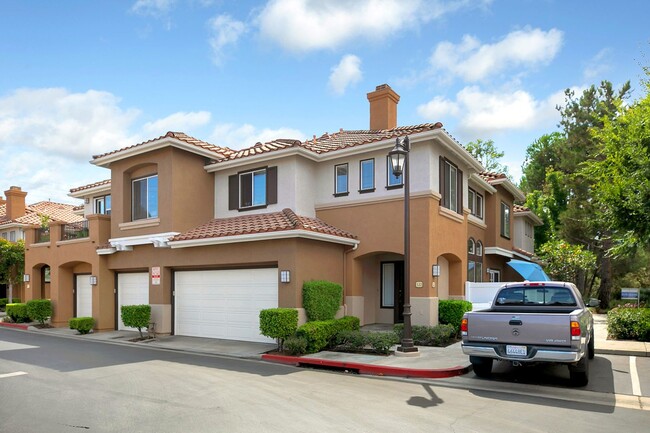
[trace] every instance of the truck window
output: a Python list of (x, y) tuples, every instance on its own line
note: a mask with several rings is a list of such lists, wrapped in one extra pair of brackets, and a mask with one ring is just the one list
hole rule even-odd
[(502, 289), (499, 293), (494, 305), (512, 305), (549, 306), (574, 306), (578, 305), (570, 290), (564, 287), (513, 287)]

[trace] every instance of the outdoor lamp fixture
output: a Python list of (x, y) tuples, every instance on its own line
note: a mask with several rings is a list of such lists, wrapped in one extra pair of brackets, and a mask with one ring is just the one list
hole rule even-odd
[(436, 264), (432, 265), (432, 276), (437, 277), (441, 276), (440, 275), (440, 265)]
[(280, 281), (283, 283), (289, 283), (290, 281), (290, 271), (288, 270), (284, 270), (280, 271)]
[(89, 278), (91, 286), (92, 285), (97, 285), (97, 276), (92, 275)]
[(400, 346), (396, 347), (399, 352), (407, 353), (418, 352), (418, 348), (414, 346), (412, 335), (411, 311), (410, 298), (410, 236), (409, 175), (410, 167), (408, 166), (410, 146), (409, 137), (405, 136), (401, 141), (397, 137), (395, 146), (389, 153), (391, 169), (395, 177), (403, 176), (404, 194), (404, 307), (403, 313), (404, 321), (404, 331)]
[(29, 282), (30, 280), (30, 275), (28, 274), (24, 274), (23, 277), (23, 282)]

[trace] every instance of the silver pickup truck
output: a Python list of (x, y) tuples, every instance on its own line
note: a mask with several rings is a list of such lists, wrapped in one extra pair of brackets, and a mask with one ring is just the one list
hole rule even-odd
[(515, 367), (540, 362), (564, 363), (568, 365), (571, 383), (575, 386), (585, 386), (588, 381), (589, 360), (594, 357), (594, 335), (592, 314), (585, 305), (576, 286), (570, 283), (558, 282), (523, 282), (505, 284), (497, 292), (490, 308), (482, 310), (465, 313), (461, 323), (462, 351), (469, 356), (475, 374), (481, 378), (491, 375), (493, 360), (510, 361)]

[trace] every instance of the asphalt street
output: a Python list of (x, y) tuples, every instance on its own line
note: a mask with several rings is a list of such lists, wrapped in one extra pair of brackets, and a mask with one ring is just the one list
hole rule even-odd
[[(597, 356), (592, 365), (592, 381), (586, 389), (568, 389), (554, 371), (510, 369), (506, 366), (496, 366), (493, 380), (478, 379), (471, 373), (461, 377), (441, 380), (416, 380), (370, 377), (334, 372), (304, 369), (266, 362), (149, 349), (144, 345), (135, 347), (0, 329), (0, 431), (5, 432), (303, 432), (313, 431), (335, 432), (444, 432), (565, 431), (569, 424), (572, 432), (614, 431), (647, 432), (648, 407), (643, 408), (644, 397), (635, 396), (632, 384), (624, 385), (630, 378), (630, 356)], [(649, 368), (646, 357), (634, 363), (641, 379), (638, 388), (647, 396)]]

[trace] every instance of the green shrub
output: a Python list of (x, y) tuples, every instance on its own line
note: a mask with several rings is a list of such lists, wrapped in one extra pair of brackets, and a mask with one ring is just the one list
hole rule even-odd
[(298, 312), (296, 309), (288, 308), (274, 308), (260, 311), (259, 319), (260, 321), (260, 330), (261, 334), (277, 340), (279, 349), (281, 352), (283, 349), (283, 343), (285, 339), (295, 334), (298, 323)]
[(366, 340), (365, 333), (358, 330), (345, 330), (338, 332), (335, 338), (336, 346), (337, 350), (353, 352), (359, 352), (363, 350), (366, 344)]
[(461, 300), (439, 300), (439, 324), (450, 324), (454, 326), (457, 332), (459, 332), (462, 319), (464, 313), (472, 310), (472, 302)]
[(77, 330), (81, 334), (87, 334), (94, 328), (95, 320), (91, 317), (78, 317), (69, 319), (69, 325), (70, 329)]
[(151, 305), (127, 305), (121, 306), (122, 321), (126, 327), (130, 327), (137, 328), (141, 338), (145, 338), (142, 333), (142, 328), (148, 328), (151, 316)]
[(47, 319), (51, 317), (53, 313), (52, 304), (49, 299), (34, 299), (26, 302), (27, 313), (29, 317), (32, 321), (36, 321), (43, 325)]
[[(447, 345), (455, 339), (457, 332), (454, 326), (449, 324), (443, 324), (445, 325), (428, 326), (416, 325), (412, 326), (412, 336), (415, 345), (422, 346), (427, 346), (442, 347)], [(396, 324), (394, 327), (394, 332), (400, 342), (403, 337), (403, 324)]]
[(303, 337), (295, 336), (289, 336), (284, 341), (284, 349), (289, 355), (296, 356), (302, 355), (306, 353), (307, 346), (308, 344), (307, 340)]
[(318, 280), (305, 282), (303, 286), (303, 306), (307, 315), (308, 321), (320, 321), (333, 320), (342, 302), (343, 288), (338, 284), (327, 281)]
[(341, 331), (348, 330), (360, 330), (360, 319), (355, 316), (345, 316), (337, 320)]
[(305, 338), (307, 341), (306, 353), (315, 353), (330, 347), (333, 339), (339, 330), (339, 325), (336, 320), (329, 320), (327, 321), (316, 321), (308, 322), (298, 328), (297, 332), (297, 336)]
[(24, 303), (12, 303), (10, 304), (6, 304), (6, 310), (7, 316), (9, 316), (13, 322), (20, 323), (24, 323), (29, 321), (29, 316), (27, 312), (27, 305)]
[(366, 345), (369, 345), (373, 352), (380, 354), (386, 354), (390, 353), (390, 348), (399, 342), (395, 333), (387, 332), (369, 332), (365, 334), (366, 340)]
[(617, 308), (610, 310), (607, 314), (607, 328), (610, 336), (617, 339), (629, 339), (643, 341), (650, 341), (650, 309), (628, 308)]
[[(4, 311), (8, 303), (12, 303), (6, 298), (0, 298), (0, 311)], [(20, 299), (18, 298), (13, 298), (13, 303), (20, 303)]]

